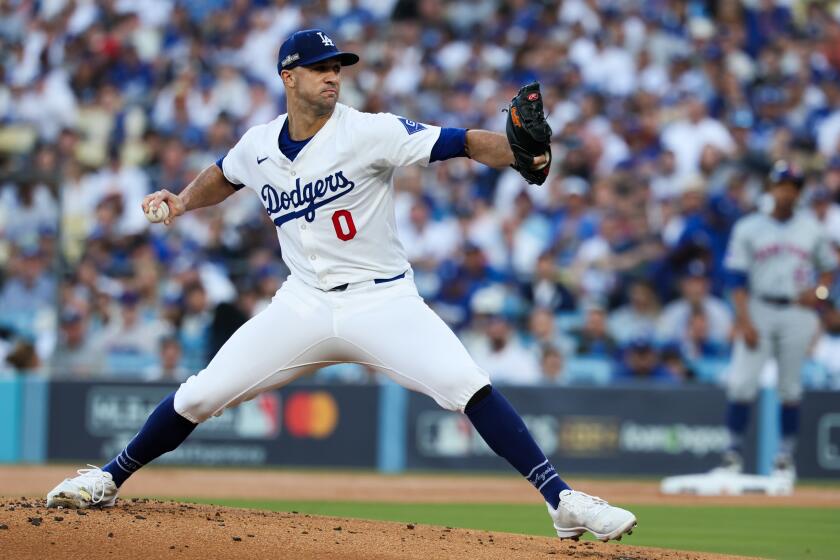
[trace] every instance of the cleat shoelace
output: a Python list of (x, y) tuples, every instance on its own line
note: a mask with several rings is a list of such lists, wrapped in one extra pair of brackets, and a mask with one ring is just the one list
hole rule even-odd
[(596, 514), (603, 509), (608, 507), (608, 503), (604, 500), (596, 496), (592, 496), (579, 491), (574, 494), (572, 499), (561, 500), (561, 503), (577, 517), (581, 517), (588, 511), (594, 510), (592, 514)]
[(90, 490), (91, 488), (91, 502), (94, 504), (98, 504), (104, 499), (106, 491), (104, 480), (105, 476), (103, 471), (97, 466), (88, 464), (88, 469), (78, 469), (77, 472), (83, 479), (91, 479)]

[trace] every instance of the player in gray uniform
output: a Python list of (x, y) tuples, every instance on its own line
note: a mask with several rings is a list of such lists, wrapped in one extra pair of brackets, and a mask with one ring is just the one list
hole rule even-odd
[(827, 299), (837, 261), (828, 236), (821, 225), (808, 213), (796, 211), (796, 205), (804, 181), (799, 171), (788, 162), (778, 161), (769, 175), (770, 191), (775, 206), (770, 213), (754, 212), (736, 223), (728, 248), (725, 263), (733, 288), (732, 295), (736, 313), (736, 341), (727, 391), (728, 403), (726, 422), (731, 435), (731, 447), (724, 455), (722, 469), (734, 472), (742, 472), (742, 445), (749, 420), (750, 406), (758, 393), (760, 372), (769, 358), (775, 358), (778, 365), (778, 390), (781, 403), (781, 424), (782, 442), (774, 463), (775, 474), (795, 477), (793, 457), (798, 429), (801, 392), (801, 370), (809, 348), (818, 330), (819, 320), (815, 310)]

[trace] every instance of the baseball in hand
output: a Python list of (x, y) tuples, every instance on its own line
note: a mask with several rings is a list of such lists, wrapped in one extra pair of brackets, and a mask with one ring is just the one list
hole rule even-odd
[(158, 223), (163, 221), (169, 216), (170, 212), (168, 205), (162, 200), (159, 205), (155, 207), (151, 204), (149, 204), (148, 209), (145, 214), (148, 220), (152, 223)]
[(546, 151), (543, 155), (543, 160), (541, 163), (537, 163), (534, 165), (534, 169), (539, 170), (544, 168), (548, 165), (549, 165), (551, 160), (551, 156), (550, 152)]

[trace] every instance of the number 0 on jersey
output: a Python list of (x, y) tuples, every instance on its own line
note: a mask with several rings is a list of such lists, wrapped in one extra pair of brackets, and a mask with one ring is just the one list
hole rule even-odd
[(357, 232), (356, 227), (353, 221), (351, 212), (347, 210), (337, 210), (332, 217), (332, 221), (338, 238), (343, 241), (347, 241), (353, 239)]

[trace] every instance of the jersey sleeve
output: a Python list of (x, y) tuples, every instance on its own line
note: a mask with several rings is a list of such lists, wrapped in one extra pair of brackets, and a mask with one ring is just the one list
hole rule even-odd
[(216, 162), (217, 166), (221, 169), (224, 176), (237, 190), (248, 184), (249, 168), (251, 157), (255, 152), (250, 147), (253, 134), (252, 129), (244, 134), (240, 139), (228, 152), (228, 153)]
[(396, 115), (388, 113), (369, 114), (364, 132), (366, 144), (374, 148), (378, 156), (377, 161), (385, 166), (396, 167), (402, 167), (417, 164), (425, 166), (429, 164), (433, 148), (440, 135), (440, 127), (418, 122)]
[(724, 262), (725, 268), (734, 271), (748, 273), (752, 250), (749, 245), (748, 223), (742, 220), (736, 224), (729, 242)]

